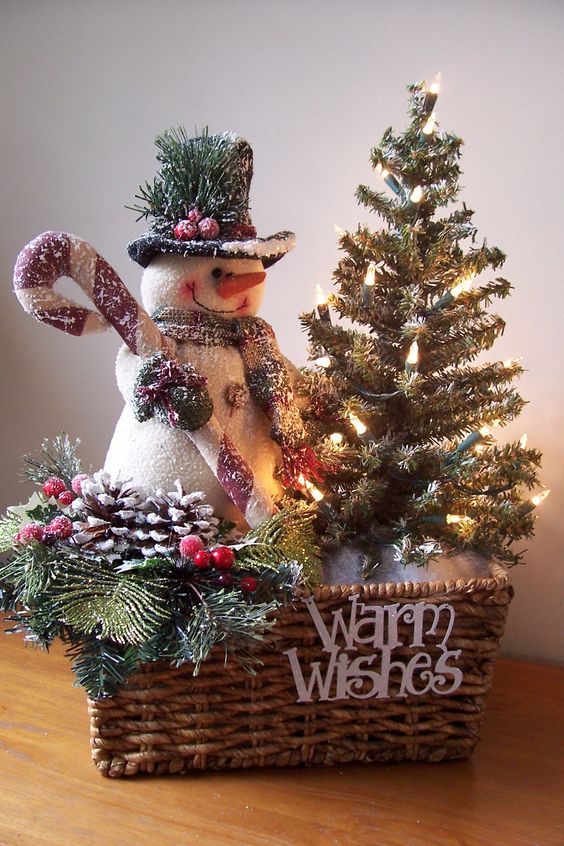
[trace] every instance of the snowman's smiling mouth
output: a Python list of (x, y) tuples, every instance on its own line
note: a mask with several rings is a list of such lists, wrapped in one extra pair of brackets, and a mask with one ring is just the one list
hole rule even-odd
[(193, 281), (186, 283), (186, 287), (191, 293), (193, 301), (201, 308), (210, 312), (220, 314), (235, 313), (247, 307), (249, 298), (245, 297), (243, 302), (235, 309), (222, 309), (224, 310), (214, 309), (205, 305), (197, 299), (195, 293), (196, 283)]

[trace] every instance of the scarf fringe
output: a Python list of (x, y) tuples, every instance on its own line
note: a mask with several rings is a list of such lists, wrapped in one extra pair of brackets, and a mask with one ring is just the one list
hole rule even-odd
[(303, 478), (319, 482), (323, 482), (325, 473), (327, 469), (318, 458), (312, 448), (306, 444), (296, 447), (284, 446), (281, 448), (283, 463), (281, 477), (283, 485), (286, 487), (294, 486), (303, 487)]

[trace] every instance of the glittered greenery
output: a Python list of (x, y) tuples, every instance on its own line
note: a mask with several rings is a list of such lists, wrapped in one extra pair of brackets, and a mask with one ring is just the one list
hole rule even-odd
[[(69, 538), (17, 539), (14, 534), (32, 520), (42, 526), (68, 508), (55, 506), (41, 493), (35, 493), (27, 505), (10, 510), (0, 522), (0, 533), (9, 552), (0, 565), (0, 609), (7, 612), (12, 631), (23, 632), (28, 640), (46, 649), (57, 637), (67, 646), (78, 684), (83, 685), (95, 699), (114, 694), (143, 661), (166, 661), (176, 666), (189, 661), (195, 673), (214, 647), (219, 647), (253, 673), (263, 635), (273, 623), (273, 611), (292, 600), (296, 586), (302, 582), (302, 559), (310, 582), (314, 582), (314, 566), (318, 561), (318, 548), (312, 525), (313, 515), (309, 508), (294, 503), (245, 537), (237, 539), (209, 537), (210, 515), (199, 535), (204, 546), (229, 545), (235, 550), (236, 564), (227, 574), (211, 566), (199, 570), (191, 559), (182, 557), (177, 544), (149, 557), (133, 544), (129, 554), (93, 544), (82, 546), (76, 541), (84, 530), (82, 521)], [(52, 475), (56, 465), (61, 476), (64, 464), (32, 460), (41, 483), (41, 473)], [(92, 498), (96, 477), (83, 482), (83, 496)], [(65, 449), (68, 470), (76, 468), (73, 449)], [(58, 455), (53, 444), (43, 443), (42, 455)], [(193, 534), (194, 526), (190, 522), (186, 530)], [(106, 516), (111, 523), (113, 516), (111, 509)]]
[(241, 146), (246, 143), (231, 133), (210, 136), (207, 128), (193, 138), (189, 138), (185, 129), (180, 127), (166, 130), (155, 139), (160, 168), (153, 181), (140, 186), (136, 198), (140, 203), (129, 207), (138, 214), (138, 219), (148, 219), (152, 233), (169, 236), (176, 222), (186, 219), (191, 208), (197, 208), (204, 217), (213, 217), (219, 224), (239, 221), (248, 210), (248, 194), (244, 189), (248, 182), (252, 162), (250, 151), (247, 156), (242, 155)]
[[(421, 564), (438, 553), (470, 547), (512, 565), (522, 556), (511, 548), (514, 542), (533, 533), (534, 515), (528, 505), (528, 491), (537, 487), (540, 453), (518, 441), (503, 446), (497, 442), (498, 430), (519, 415), (525, 402), (510, 383), (523, 372), (519, 361), (484, 361), (482, 356), (504, 331), (504, 319), (488, 310), (492, 300), (509, 297), (512, 284), (496, 273), (506, 260), (502, 251), (479, 240), (472, 212), (459, 198), (461, 139), (436, 127), (429, 133), (423, 133), (433, 107), (423, 83), (410, 86), (410, 124), (402, 134), (388, 128), (370, 158), (383, 191), (362, 184), (357, 191), (358, 201), (382, 220), (385, 227), (373, 230), (364, 224), (339, 236), (343, 255), (334, 274), (336, 288), (328, 302), (339, 317), (347, 319), (347, 327), (321, 320), (315, 312), (301, 317), (310, 339), (312, 358), (330, 357), (329, 368), (306, 371), (302, 389), (311, 398), (307, 427), (321, 459), (331, 470), (322, 489), (337, 515), (325, 527), (325, 541), (331, 544), (355, 540), (369, 550), (380, 542), (395, 544), (399, 560)], [(465, 438), (487, 426), (493, 430), (462, 449)], [(362, 438), (357, 435), (349, 417), (354, 414), (368, 429)], [(416, 341), (419, 361), (407, 363), (410, 351)], [(369, 271), (374, 274), (374, 286), (363, 285)], [(329, 437), (336, 432), (343, 436), (340, 443)]]
[(205, 379), (199, 376), (190, 364), (180, 364), (174, 360), (169, 359), (160, 352), (145, 360), (139, 370), (134, 387), (133, 402), (133, 410), (137, 421), (144, 422), (154, 417), (164, 424), (192, 432), (207, 423), (213, 413), (213, 403), (205, 385)]
[(314, 525), (317, 515), (316, 509), (298, 502), (292, 502), (270, 519), (249, 532), (245, 538), (249, 543), (242, 547), (238, 555), (238, 561), (245, 566), (265, 567), (277, 570), (277, 564), (272, 559), (272, 549), (277, 549), (276, 562), (286, 562), (299, 561), (303, 568), (303, 579), (306, 584), (313, 585), (318, 581), (320, 564), (319, 553)]
[(43, 483), (48, 477), (56, 477), (62, 479), (70, 489), (72, 478), (80, 473), (82, 468), (76, 453), (80, 440), (71, 441), (66, 433), (60, 433), (52, 441), (44, 440), (37, 455), (24, 455), (24, 474), (27, 479), (37, 483)]

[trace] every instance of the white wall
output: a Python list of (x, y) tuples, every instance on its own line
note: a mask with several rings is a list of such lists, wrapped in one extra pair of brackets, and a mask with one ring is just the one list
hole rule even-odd
[(499, 307), (509, 326), (494, 351), (499, 358), (523, 355), (528, 369), (520, 388), (530, 403), (510, 434), (529, 433), (530, 442), (545, 450), (543, 480), (554, 492), (539, 514), (537, 538), (528, 544), (527, 565), (513, 572), (517, 592), (504, 645), (505, 653), (543, 660), (562, 660), (562, 371), (562, 239), (561, 224), (563, 114), (561, 57), (564, 6), (555, 0), (477, 0), (466, 2), (291, 0), (281, 3), (256, 0), (74, 1), (4, 0), (0, 10), (2, 99), (0, 104), (2, 151), (0, 167), (3, 220), (0, 233), (2, 343), (5, 351), (2, 393), (3, 505), (22, 499), (27, 491), (16, 484), (20, 455), (62, 429), (82, 437), (85, 461), (100, 467), (121, 403), (111, 372), (118, 341), (114, 334), (76, 340), (29, 320), (10, 292), (12, 265), (21, 246), (47, 228), (71, 231), (94, 243), (137, 295), (140, 270), (127, 259), (124, 245), (143, 229), (126, 209), (139, 183), (155, 173), (153, 137), (168, 125), (209, 126), (213, 131), (232, 129), (249, 138), (255, 150), (253, 217), (262, 235), (287, 227), (298, 233), (299, 248), (272, 271), (263, 315), (273, 323), (286, 353), (299, 363), (305, 363), (305, 342), (295, 315), (312, 306), (316, 281), (327, 287), (338, 256), (333, 226), (354, 227), (360, 218), (352, 193), (359, 181), (374, 181), (367, 156), (386, 126), (404, 127), (407, 83), (443, 73), (438, 115), (444, 126), (465, 138), (463, 165), (466, 202), (474, 208), (481, 233), (509, 254), (504, 273), (517, 285), (512, 299)]

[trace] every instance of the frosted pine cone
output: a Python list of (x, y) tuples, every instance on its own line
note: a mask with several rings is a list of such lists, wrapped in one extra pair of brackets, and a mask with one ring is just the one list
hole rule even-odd
[(82, 496), (74, 500), (72, 507), (76, 517), (73, 527), (75, 532), (72, 541), (75, 545), (103, 553), (109, 558), (124, 559), (148, 557), (176, 552), (180, 538), (190, 534), (196, 534), (206, 541), (214, 537), (217, 531), (218, 519), (214, 517), (212, 507), (203, 502), (204, 496), (201, 492), (185, 493), (178, 481), (175, 491), (167, 493), (159, 489), (154, 495), (147, 496), (144, 490), (131, 484), (112, 480), (107, 473), (97, 472), (92, 478), (82, 482)]

